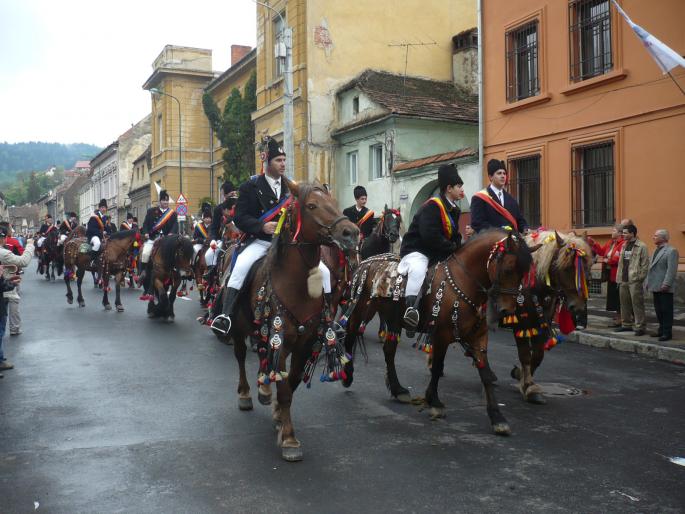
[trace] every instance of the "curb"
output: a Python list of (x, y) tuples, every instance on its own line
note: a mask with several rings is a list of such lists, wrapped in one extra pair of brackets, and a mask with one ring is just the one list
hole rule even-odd
[(685, 366), (685, 349), (675, 348), (663, 346), (657, 344), (647, 343), (583, 332), (574, 332), (568, 336), (568, 341), (598, 348), (610, 349), (624, 352), (633, 353), (647, 357)]

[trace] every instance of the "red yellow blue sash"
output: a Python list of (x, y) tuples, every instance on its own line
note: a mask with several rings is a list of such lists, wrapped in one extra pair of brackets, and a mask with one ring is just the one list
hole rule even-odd
[(508, 210), (498, 202), (493, 199), (488, 193), (486, 189), (478, 192), (474, 195), (484, 201), (510, 222), (512, 227), (518, 232), (518, 224), (516, 220)]
[(162, 217), (153, 227), (153, 231), (158, 231), (168, 222), (171, 217), (175, 212), (173, 209), (169, 209)]
[(292, 195), (288, 195), (281, 200), (281, 201), (268, 211), (263, 214), (258, 219), (266, 223), (271, 221), (279, 214), (281, 209), (285, 209), (289, 206), (293, 199)]
[(439, 197), (433, 197), (426, 201), (427, 205), (430, 201), (439, 207), (443, 231), (444, 234), (447, 239), (451, 239), (453, 234), (457, 229), (454, 222), (452, 218), (447, 211), (443, 202)]
[(208, 233), (206, 228), (205, 228), (204, 224), (200, 223), (197, 226), (198, 229), (206, 240), (207, 236), (208, 238)]
[(358, 227), (362, 228), (361, 227), (366, 221), (374, 216), (374, 212), (370, 210), (356, 223)]

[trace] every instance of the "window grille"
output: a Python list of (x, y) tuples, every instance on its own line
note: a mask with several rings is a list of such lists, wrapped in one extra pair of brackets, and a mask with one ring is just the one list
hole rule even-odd
[(356, 185), (358, 176), (357, 170), (358, 158), (358, 151), (347, 153), (347, 163), (348, 185)]
[(537, 20), (506, 33), (507, 91), (507, 102), (513, 102), (537, 95), (540, 91), (538, 60), (538, 22)]
[(510, 168), (510, 183), (509, 188), (510, 192), (516, 199), (522, 212), (524, 217), (531, 228), (538, 228), (541, 224), (540, 176), (540, 163), (541, 157), (538, 155), (512, 160)]
[(570, 80), (576, 82), (607, 73), (613, 68), (611, 32), (611, 17), (609, 0), (573, 0), (569, 3), (570, 71)]
[(380, 145), (374, 145), (370, 147), (370, 155), (369, 176), (369, 180), (379, 179), (383, 177), (383, 146), (379, 144)]
[(588, 290), (589, 294), (596, 295), (601, 295), (602, 291), (602, 284), (601, 279), (599, 279), (591, 278), (588, 282)]
[(573, 148), (573, 158), (574, 168), (572, 172), (573, 206), (573, 227), (609, 226), (615, 224), (614, 201), (614, 142), (610, 141), (582, 147)]
[[(276, 16), (273, 21), (273, 38), (275, 50), (274, 55), (274, 78), (282, 77), (284, 73), (286, 61), (285, 56), (285, 26), (284, 22), (285, 18), (285, 11), (280, 16)], [(282, 53), (284, 57), (276, 57)], [(279, 48), (278, 52), (275, 51), (278, 46)]]

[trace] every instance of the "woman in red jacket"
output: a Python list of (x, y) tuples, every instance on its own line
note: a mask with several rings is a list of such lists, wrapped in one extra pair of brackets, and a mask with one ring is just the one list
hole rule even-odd
[(614, 321), (610, 328), (621, 326), (620, 305), (618, 287), (616, 280), (618, 266), (621, 250), (624, 244), (622, 236), (622, 226), (619, 224), (613, 227), (610, 241), (601, 246), (593, 240), (589, 239), (591, 246), (593, 252), (599, 257), (598, 261), (602, 263), (602, 268), (603, 275), (608, 271), (606, 310), (610, 312), (617, 312)]

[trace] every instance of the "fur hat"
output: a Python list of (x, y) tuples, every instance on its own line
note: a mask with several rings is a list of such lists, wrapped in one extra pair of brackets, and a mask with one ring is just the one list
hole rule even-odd
[(0, 226), (0, 237), (7, 237), (8, 235), (8, 228), (6, 227)]
[(202, 213), (202, 218), (212, 218), (212, 213), (210, 209), (204, 209)]
[(459, 185), (463, 185), (463, 181), (459, 175), (457, 169), (456, 165), (453, 163), (448, 163), (440, 166), (438, 170), (438, 181), (441, 191), (443, 191), (449, 186)]
[(107, 203), (106, 199), (101, 199), (98, 205), (98, 208), (103, 207), (107, 208)]
[(354, 196), (355, 200), (365, 196), (368, 196), (367, 193), (366, 189), (362, 186), (356, 186), (353, 191)]
[(74, 212), (68, 212), (67, 215), (69, 218), (76, 218), (78, 217), (76, 213)]
[(231, 181), (227, 181), (222, 184), (221, 189), (221, 190), (223, 194), (228, 194), (234, 191), (235, 191), (235, 187), (233, 183)]
[(161, 190), (159, 193), (159, 199), (160, 201), (164, 200), (168, 201), (169, 199), (169, 195), (167, 191), (165, 190)]
[(282, 147), (277, 141), (273, 139), (269, 139), (267, 145), (267, 162), (270, 162), (274, 158), (280, 156), (284, 156), (286, 155)]
[(129, 212), (126, 215), (126, 220), (133, 219), (133, 214)]
[(497, 159), (489, 159), (487, 166), (488, 177), (494, 175), (498, 170), (502, 169), (506, 171), (506, 166), (505, 162)]

